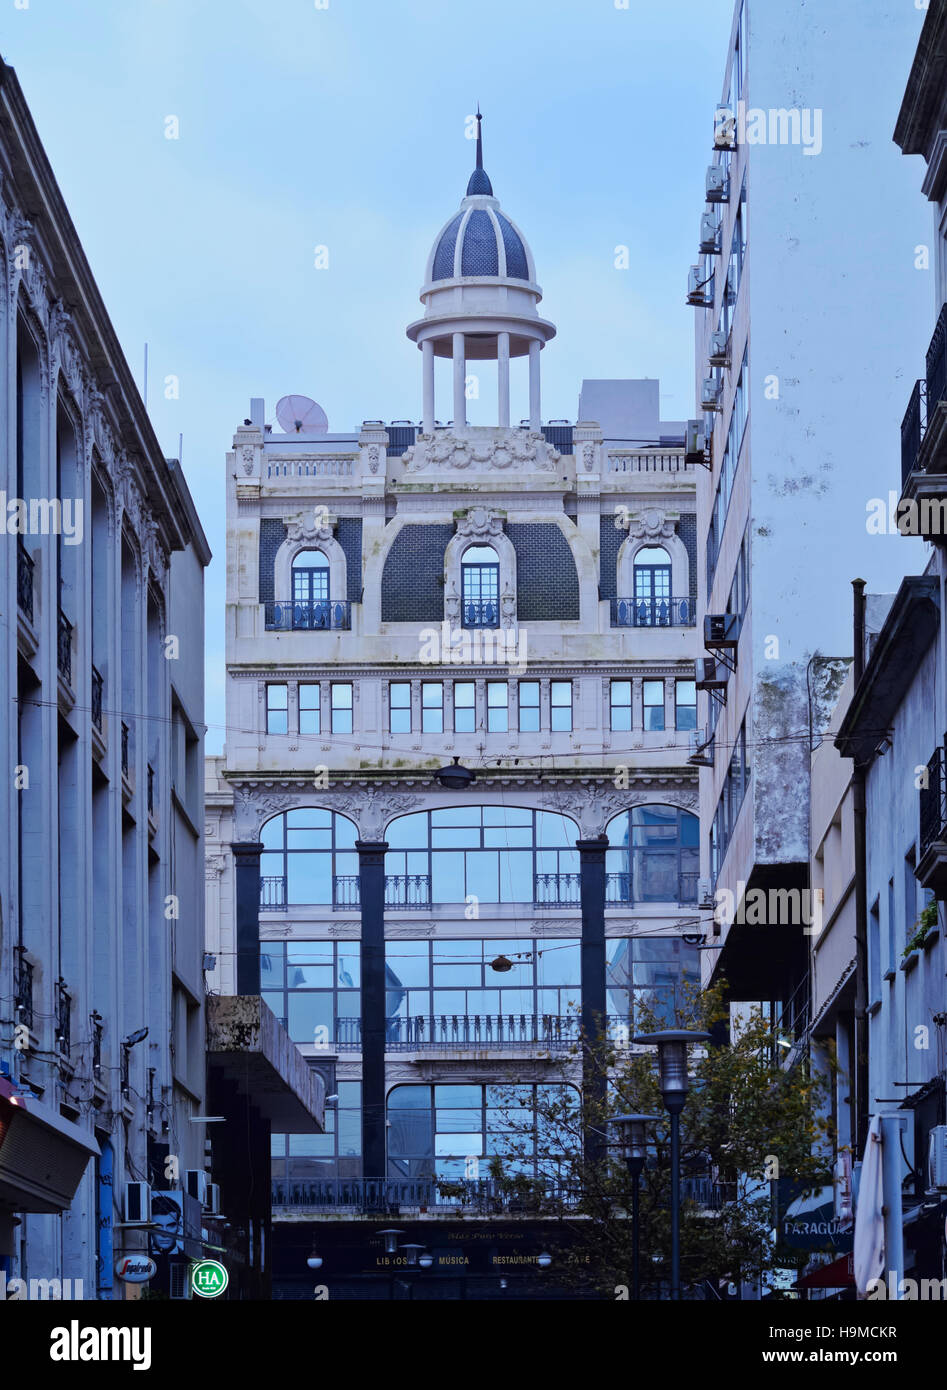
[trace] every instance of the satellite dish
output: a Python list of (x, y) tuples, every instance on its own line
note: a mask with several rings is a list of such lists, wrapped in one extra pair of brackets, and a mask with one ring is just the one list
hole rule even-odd
[(328, 419), (321, 406), (306, 396), (298, 395), (289, 395), (281, 398), (276, 407), (276, 416), (282, 430), (286, 433), (322, 434), (328, 432)]

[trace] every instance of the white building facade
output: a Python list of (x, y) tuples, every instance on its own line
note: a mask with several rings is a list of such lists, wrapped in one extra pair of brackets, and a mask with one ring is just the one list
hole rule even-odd
[[(496, 1149), (494, 1087), (516, 1080), (531, 1105), (534, 1087), (555, 1083), (580, 1027), (633, 1029), (636, 994), (645, 994), (672, 1017), (684, 977), (699, 974), (697, 776), (689, 762), (695, 725), (695, 468), (684, 461), (683, 425), (659, 422), (657, 382), (584, 382), (581, 399), (599, 414), (574, 424), (541, 420), (541, 359), (556, 330), (538, 311), (541, 293), (528, 244), (494, 197), (478, 145), (477, 164), (460, 207), (436, 238), (420, 295), (425, 313), (406, 330), (421, 350), (421, 423), (366, 421), (356, 434), (271, 429), (258, 399), (227, 457), (227, 744), (223, 757), (208, 759), (208, 945), (224, 992), (259, 990), (338, 1101), (325, 1135), (273, 1136), (274, 1278), (293, 1297), (311, 1243), (334, 1242), (333, 1274), (361, 1297), (389, 1296), (379, 1237), (358, 1224), (382, 1207), (441, 1225), (409, 1236), (456, 1252), (434, 1260), (438, 1277), (487, 1278), (453, 1223), (482, 1195)], [(468, 425), (464, 381), (478, 362), (497, 363), (496, 423)], [(528, 418), (512, 426), (509, 361), (528, 359)], [(435, 400), (435, 358), (452, 360), (450, 402)]]

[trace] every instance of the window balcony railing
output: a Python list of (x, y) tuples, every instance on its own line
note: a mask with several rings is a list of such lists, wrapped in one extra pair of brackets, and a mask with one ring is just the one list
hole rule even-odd
[[(386, 1025), (386, 1051), (515, 1049), (566, 1050), (579, 1041), (582, 1023), (577, 1015), (562, 1016), (513, 1014), (477, 1015), (458, 1014), (410, 1017), (389, 1019)], [(361, 1021), (357, 1016), (336, 1019), (336, 1044), (340, 1050), (361, 1050)], [(617, 1017), (608, 1019), (613, 1031), (628, 1022)]]
[(33, 964), (25, 958), (21, 949), (18, 956), (15, 991), (15, 1011), (17, 1024), (24, 1024), (32, 1030), (34, 1021), (33, 1002)]
[(103, 677), (93, 665), (91, 672), (91, 718), (94, 726), (101, 734), (103, 731), (103, 704), (104, 682)]
[(901, 426), (902, 489), (906, 488), (910, 474), (918, 469), (918, 462), (926, 436), (930, 433), (932, 450), (936, 457), (928, 457), (925, 467), (929, 473), (944, 473), (944, 410), (940, 407), (947, 406), (947, 304), (943, 304), (926, 354), (925, 377), (915, 383)]
[(72, 671), (72, 642), (73, 626), (60, 608), (58, 616), (57, 661), (59, 673), (67, 683), (71, 685)]
[(669, 597), (665, 598), (615, 598), (611, 600), (611, 622), (613, 627), (690, 627), (696, 624), (696, 599), (688, 597), (680, 598)]
[(902, 487), (906, 484), (911, 472), (915, 469), (922, 441), (926, 430), (927, 416), (927, 382), (921, 378), (915, 384), (901, 426), (901, 443)]
[(286, 878), (282, 876), (261, 876), (260, 908), (267, 910), (285, 910), (287, 906), (286, 897)]
[[(385, 910), (428, 909), (431, 905), (431, 889), (429, 875), (413, 874), (409, 875), (385, 875)], [(358, 875), (336, 875), (333, 880), (333, 910), (360, 910), (360, 883)], [(281, 911), (287, 908), (287, 885), (285, 876), (262, 876), (261, 881), (260, 905), (262, 909)]]
[(534, 905), (538, 907), (574, 907), (580, 905), (580, 875), (576, 873), (539, 873), (534, 876)]
[(58, 1050), (61, 1056), (68, 1057), (71, 1050), (71, 1005), (72, 1001), (64, 982), (60, 980), (57, 984), (56, 995), (56, 1026)]
[(147, 766), (147, 811), (149, 816), (154, 816), (155, 808), (155, 770), (149, 763)]
[(275, 1179), (272, 1184), (272, 1206), (279, 1208), (303, 1208), (323, 1211), (374, 1214), (396, 1213), (401, 1209), (456, 1210), (493, 1214), (508, 1212), (553, 1214), (564, 1206), (575, 1208), (581, 1204), (581, 1192), (576, 1185), (551, 1182), (537, 1182), (534, 1189), (525, 1194), (506, 1192), (501, 1183), (493, 1179), (461, 1180), (358, 1178), (300, 1179)]
[(933, 412), (942, 400), (947, 399), (947, 302), (942, 306), (926, 356), (926, 378), (928, 411)]
[(33, 622), (34, 612), (33, 594), (34, 590), (34, 563), (22, 543), (18, 541), (17, 552), (17, 596), (18, 606), (30, 622)]
[(474, 601), (466, 600), (461, 603), (461, 627), (467, 629), (488, 629), (499, 628), (500, 622), (500, 609), (498, 600)]
[(919, 795), (920, 829), (919, 849), (921, 858), (937, 842), (947, 840), (947, 783), (944, 748), (938, 746), (927, 765), (926, 785), (921, 787)]
[(349, 601), (335, 600), (297, 601), (291, 600), (272, 601), (265, 603), (265, 628), (269, 631), (310, 630), (348, 630), (351, 626), (351, 605)]

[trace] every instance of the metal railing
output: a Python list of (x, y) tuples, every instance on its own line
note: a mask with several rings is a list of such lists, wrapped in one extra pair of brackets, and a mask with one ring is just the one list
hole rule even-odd
[(326, 1179), (277, 1179), (272, 1182), (272, 1205), (277, 1208), (294, 1207), (367, 1213), (395, 1212), (402, 1208), (436, 1210), (470, 1210), (488, 1214), (553, 1211), (564, 1206), (579, 1207), (582, 1194), (576, 1185), (557, 1183), (537, 1183), (533, 1191), (523, 1194), (506, 1192), (502, 1183), (492, 1179), (453, 1181), (429, 1179), (330, 1178)]
[(121, 727), (121, 773), (127, 777), (129, 773), (129, 727), (126, 723), (122, 722)]
[(91, 717), (93, 725), (101, 733), (103, 729), (103, 703), (104, 681), (100, 672), (93, 666), (91, 670)]
[(483, 629), (498, 628), (500, 624), (500, 608), (498, 600), (476, 601), (464, 600), (461, 605), (461, 627), (468, 629)]
[(16, 1022), (32, 1028), (34, 1020), (33, 1005), (33, 965), (24, 955), (21, 947), (18, 955), (15, 990), (15, 1000)]
[(72, 640), (73, 626), (60, 608), (58, 616), (57, 651), (57, 663), (59, 673), (67, 683), (71, 684), (72, 668)]
[(574, 427), (571, 423), (561, 425), (545, 425), (540, 428), (546, 442), (563, 455), (572, 455), (574, 451)]
[(147, 788), (146, 792), (147, 804), (147, 811), (150, 817), (154, 815), (155, 807), (154, 787), (155, 781), (155, 770), (149, 763), (147, 766)]
[[(431, 907), (431, 882), (428, 874), (385, 875), (385, 910), (400, 910), (425, 909)], [(358, 875), (338, 875), (333, 878), (333, 909), (341, 911), (360, 909), (360, 881)], [(260, 907), (269, 910), (285, 910), (288, 904), (286, 877), (269, 875), (261, 877)]]
[(942, 307), (926, 355), (926, 377), (928, 412), (933, 412), (941, 401), (947, 398), (947, 302)]
[(34, 563), (22, 543), (18, 541), (17, 550), (17, 597), (18, 605), (29, 621), (33, 622), (34, 612), (33, 594), (34, 586)]
[[(386, 1025), (386, 1051), (412, 1051), (430, 1049), (448, 1049), (499, 1050), (533, 1048), (539, 1051), (568, 1049), (580, 1040), (581, 1022), (578, 1015), (442, 1015), (387, 1019)], [(336, 1045), (341, 1050), (359, 1050), (361, 1046), (361, 1020), (355, 1016), (336, 1019)], [(627, 1021), (616, 1017), (609, 1020), (612, 1034), (621, 1024), (627, 1029)]]
[(919, 794), (919, 860), (935, 842), (947, 840), (947, 780), (945, 764), (945, 747), (937, 747), (927, 765), (926, 785), (921, 787)]
[(574, 873), (537, 873), (534, 877), (534, 905), (538, 907), (570, 907), (580, 905), (580, 874)]
[(901, 426), (901, 461), (902, 487), (906, 484), (909, 476), (915, 468), (922, 441), (926, 430), (927, 414), (927, 383), (923, 378), (915, 383)]
[(68, 1057), (71, 1049), (71, 997), (64, 983), (61, 979), (57, 982), (56, 995), (56, 1021), (57, 1043), (60, 1055)]
[(696, 622), (696, 599), (689, 597), (667, 598), (612, 598), (611, 603), (611, 625), (617, 627), (682, 627), (694, 626)]
[(293, 600), (272, 600), (265, 603), (265, 630), (348, 630), (351, 626), (351, 605), (349, 601), (331, 600), (298, 601)]

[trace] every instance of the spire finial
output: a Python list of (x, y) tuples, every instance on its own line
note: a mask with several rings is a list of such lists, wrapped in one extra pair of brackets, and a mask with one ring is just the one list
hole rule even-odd
[(492, 188), (490, 181), (483, 168), (482, 151), (482, 116), (478, 102), (476, 114), (477, 125), (476, 146), (476, 158), (475, 169), (470, 178), (467, 189), (467, 195), (492, 195)]

